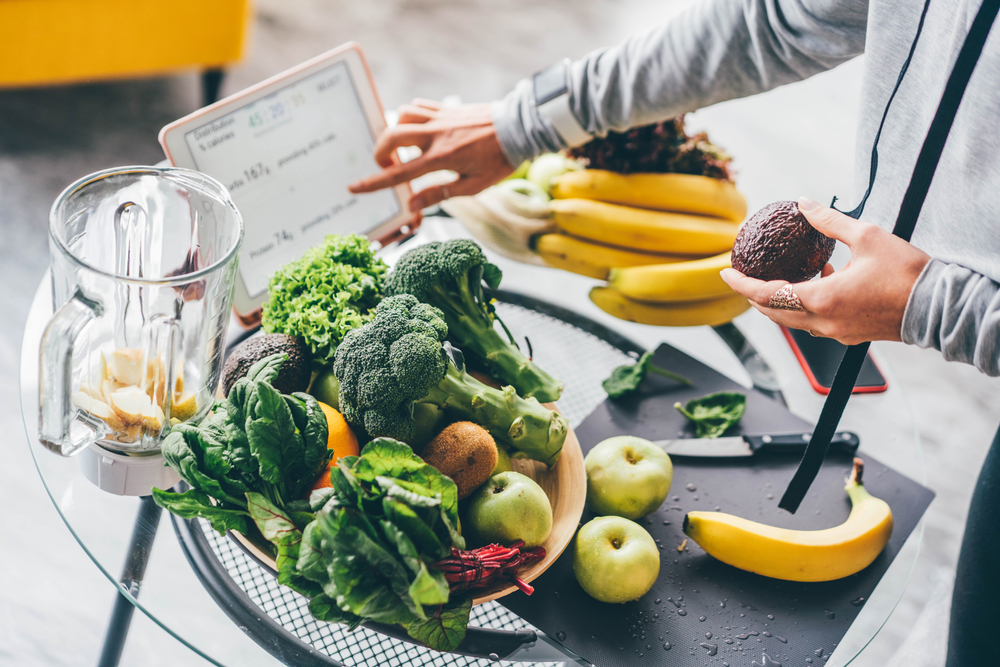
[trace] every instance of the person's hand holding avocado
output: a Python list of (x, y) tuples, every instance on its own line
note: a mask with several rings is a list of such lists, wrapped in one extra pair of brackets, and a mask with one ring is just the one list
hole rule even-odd
[[(458, 179), (446, 184), (431, 186), (412, 195), (408, 203), (411, 211), (416, 212), (454, 196), (475, 194), (505, 178), (513, 171), (506, 159), (494, 128), (489, 104), (472, 104), (455, 107), (443, 107), (435, 102), (418, 99), (399, 109), (400, 117), (397, 125), (384, 131), (377, 140), (374, 156), (382, 171), (350, 185), (349, 190), (354, 193), (366, 193), (407, 182), (432, 171), (447, 169), (457, 172)], [(404, 146), (416, 146), (422, 150), (421, 156), (406, 163), (394, 164), (390, 157), (396, 149)]]
[(903, 316), (913, 286), (930, 259), (929, 255), (878, 226), (857, 220), (805, 197), (799, 199), (799, 210), (813, 227), (826, 236), (844, 243), (851, 249), (851, 261), (837, 273), (826, 263), (818, 280), (795, 283), (791, 289), (804, 310), (774, 308), (772, 298), (789, 283), (785, 280), (764, 281), (749, 277), (734, 269), (724, 269), (721, 276), (735, 291), (749, 299), (754, 307), (779, 325), (810, 331), (813, 335), (833, 338), (846, 345), (875, 340), (900, 341)]

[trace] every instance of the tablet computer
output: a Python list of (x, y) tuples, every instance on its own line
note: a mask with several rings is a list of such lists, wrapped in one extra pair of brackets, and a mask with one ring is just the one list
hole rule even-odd
[(387, 125), (368, 65), (358, 44), (346, 44), (165, 126), (158, 137), (171, 164), (204, 172), (225, 184), (243, 217), (245, 229), (233, 306), (241, 322), (248, 327), (259, 321), (261, 304), (267, 299), (268, 280), (277, 269), (297, 258), (329, 234), (357, 232), (383, 244), (412, 231), (407, 225), (412, 216), (406, 205), (411, 191), (406, 184), (378, 192), (354, 196), (346, 185), (380, 169), (372, 156), (376, 139)]

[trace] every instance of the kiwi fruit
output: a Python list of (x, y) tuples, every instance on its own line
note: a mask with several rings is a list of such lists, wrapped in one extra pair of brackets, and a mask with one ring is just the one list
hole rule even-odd
[(795, 201), (778, 201), (763, 207), (747, 220), (740, 229), (734, 243), (731, 259), (733, 268), (748, 276), (764, 281), (783, 280), (793, 283), (803, 282), (810, 279), (820, 272), (832, 255), (836, 242), (815, 229), (801, 213)]
[(457, 422), (447, 426), (422, 449), (421, 456), (425, 462), (453, 480), (458, 488), (458, 499), (464, 499), (490, 478), (498, 461), (498, 451), (494, 439), (484, 428), (470, 422)]

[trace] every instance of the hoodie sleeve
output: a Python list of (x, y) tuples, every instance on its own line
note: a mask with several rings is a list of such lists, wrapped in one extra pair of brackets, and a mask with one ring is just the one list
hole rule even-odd
[[(620, 131), (636, 126), (648, 124), (726, 100), (753, 95), (830, 69), (864, 52), (868, 0), (701, 0), (662, 26), (634, 36), (617, 46), (592, 52), (571, 65), (571, 109), (582, 127), (592, 135), (604, 137), (609, 130)], [(569, 147), (534, 107), (531, 80), (522, 80), (504, 99), (493, 104), (492, 113), (499, 140), (512, 167), (539, 154)]]

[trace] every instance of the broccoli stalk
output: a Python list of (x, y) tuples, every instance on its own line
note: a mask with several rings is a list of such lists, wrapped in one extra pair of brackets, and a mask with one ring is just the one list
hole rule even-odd
[(445, 242), (432, 242), (412, 249), (401, 257), (386, 279), (385, 290), (386, 295), (408, 294), (441, 310), (451, 338), (463, 351), (487, 366), (502, 383), (511, 385), (524, 398), (536, 398), (542, 403), (558, 400), (564, 385), (554, 379), (520, 351), (510, 334), (505, 338), (494, 328), (495, 312), (490, 300), (484, 293), (483, 282), (492, 288), (498, 288), (502, 275), (498, 268), (487, 261), (480, 247), (471, 240), (458, 239)]
[(390, 437), (406, 442), (412, 441), (415, 435), (414, 405), (420, 403), (435, 405), (455, 416), (478, 424), (490, 432), (497, 443), (505, 448), (512, 457), (539, 460), (551, 466), (557, 461), (568, 431), (568, 424), (563, 416), (546, 408), (534, 398), (521, 398), (510, 385), (499, 391), (482, 383), (466, 373), (461, 354), (454, 350), (450, 356), (443, 343), (449, 332), (439, 309), (419, 302), (411, 294), (386, 298), (377, 308), (373, 321), (348, 333), (337, 350), (334, 371), (340, 383), (339, 401), (345, 418), (353, 425), (363, 428), (372, 437)]

